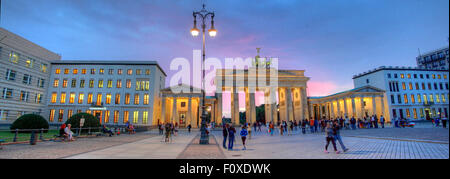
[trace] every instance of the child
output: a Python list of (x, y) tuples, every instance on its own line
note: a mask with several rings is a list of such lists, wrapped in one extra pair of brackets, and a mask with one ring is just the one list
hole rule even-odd
[(246, 137), (248, 134), (246, 127), (247, 126), (243, 126), (240, 133), (242, 140), (242, 141), (244, 148), (243, 146), (243, 150), (246, 150), (246, 146), (245, 143)]

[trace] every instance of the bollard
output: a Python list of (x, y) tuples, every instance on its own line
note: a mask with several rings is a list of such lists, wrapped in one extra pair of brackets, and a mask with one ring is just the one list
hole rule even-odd
[(15, 133), (14, 137), (13, 142), (17, 142), (18, 130), (19, 129), (15, 129)]
[(36, 145), (36, 135), (35, 130), (32, 130), (30, 140), (30, 145)]
[(40, 140), (43, 141), (44, 141), (43, 134), (44, 129), (42, 127), (40, 130)]

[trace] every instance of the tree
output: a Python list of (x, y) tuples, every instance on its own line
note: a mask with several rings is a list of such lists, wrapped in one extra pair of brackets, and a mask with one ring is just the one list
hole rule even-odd
[[(49, 125), (46, 119), (39, 115), (35, 114), (25, 114), (20, 117), (12, 124), (10, 128), (11, 130), (20, 129), (48, 129), (49, 127)], [(19, 131), (22, 133), (29, 133), (32, 131)], [(49, 131), (48, 130), (44, 130), (45, 133)]]
[[(79, 128), (80, 126), (80, 119), (82, 118), (86, 119), (85, 120), (83, 127), (84, 128), (99, 128), (101, 124), (98, 118), (88, 113), (79, 113), (69, 117), (71, 118), (66, 121), (66, 124), (71, 124), (72, 128)], [(97, 129), (91, 129), (90, 131), (93, 132), (97, 131)], [(88, 131), (88, 129), (85, 130), (83, 129), (84, 133)]]

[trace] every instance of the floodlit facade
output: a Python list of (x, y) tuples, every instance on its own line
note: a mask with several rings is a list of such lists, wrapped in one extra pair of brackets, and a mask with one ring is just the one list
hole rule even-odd
[(30, 113), (39, 114), (43, 113), (46, 105), (47, 95), (46, 91), (49, 83), (50, 75), (50, 61), (57, 61), (61, 59), (61, 56), (27, 40), (3, 28), (0, 28), (0, 96), (0, 124), (10, 124), (22, 115)]
[(437, 49), (420, 55), (416, 57), (417, 65), (419, 68), (432, 69), (441, 69), (439, 70), (449, 69), (449, 47), (445, 47), (443, 48)]
[(353, 77), (354, 83), (354, 87), (357, 88), (369, 85), (386, 91), (384, 97), (384, 105), (389, 107), (385, 114), (390, 116), (388, 118), (399, 117), (415, 120), (423, 120), (443, 116), (448, 117), (449, 109), (449, 82), (448, 78), (449, 74), (449, 70), (429, 70), (421, 68), (405, 67), (389, 67), (383, 66), (357, 75)]
[(81, 112), (87, 112), (99, 118), (102, 124), (124, 124), (127, 122), (137, 125), (141, 125), (145, 126), (156, 125), (161, 116), (161, 91), (164, 87), (166, 74), (155, 61), (59, 61), (51, 64), (51, 71), (50, 84), (46, 94), (50, 97), (47, 100), (48, 105), (45, 116), (52, 124), (64, 122), (74, 114)]

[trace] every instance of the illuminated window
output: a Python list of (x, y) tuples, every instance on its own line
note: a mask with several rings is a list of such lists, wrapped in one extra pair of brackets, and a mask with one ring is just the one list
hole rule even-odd
[(61, 109), (60, 108), (58, 118), (58, 122), (62, 122), (63, 121), (64, 111), (65, 110)]
[(30, 58), (26, 60), (26, 67), (31, 68), (33, 68), (35, 60), (34, 59), (30, 59)]
[(412, 83), (409, 83), (409, 89), (412, 90), (413, 90), (413, 86)]
[(117, 80), (117, 83), (116, 84), (117, 88), (121, 88), (122, 86), (121, 80)]
[(53, 91), (51, 99), (51, 103), (56, 103), (57, 99), (57, 94), (58, 93), (54, 92)]
[(423, 100), (426, 105), (428, 102), (427, 96), (424, 94), (423, 96)]
[(111, 76), (114, 72), (114, 69), (109, 69), (108, 72)]
[(144, 105), (148, 105), (149, 103), (149, 94), (144, 94), (144, 99), (143, 103)]
[(91, 74), (95, 74), (96, 69), (91, 69)]
[(89, 88), (93, 88), (94, 86), (94, 80), (91, 79), (89, 82)]
[(134, 99), (134, 104), (138, 105), (139, 103), (139, 94), (135, 94)]
[(68, 74), (69, 73), (69, 69), (64, 69), (64, 74)]
[(102, 95), (103, 94), (99, 93), (97, 95), (97, 106), (100, 106), (102, 102)]
[(404, 78), (404, 74), (400, 74), (400, 76), (403, 80)]
[(441, 79), (441, 75), (437, 75), (438, 79)]
[(415, 83), (416, 90), (420, 90), (420, 88), (418, 83)]
[(126, 81), (126, 88), (131, 88), (131, 81), (132, 80), (128, 79)]
[(134, 111), (133, 119), (133, 123), (137, 124), (138, 123), (139, 115), (139, 111)]
[(68, 80), (67, 79), (63, 79), (63, 82), (62, 87), (65, 88), (67, 87)]
[(440, 95), (438, 94), (435, 95), (436, 99), (436, 103), (440, 103)]
[(103, 88), (103, 80), (99, 80), (98, 83), (98, 88)]
[(84, 99), (84, 93), (80, 93), (79, 95), (78, 102), (80, 104), (82, 104)]
[(148, 111), (143, 111), (143, 119), (142, 123), (145, 124), (149, 123), (148, 122)]
[(136, 71), (136, 75), (141, 75), (141, 69), (137, 69)]
[(122, 69), (118, 69), (118, 74), (121, 75), (122, 73)]
[(104, 118), (105, 122), (105, 123), (109, 123), (110, 111), (106, 110), (108, 111), (105, 111), (105, 120)]
[(40, 104), (42, 100), (42, 94), (38, 94), (40, 93), (36, 94), (35, 101), (36, 104)]
[(132, 75), (133, 71), (132, 69), (128, 69), (127, 72), (128, 75)]
[(55, 109), (51, 109), (50, 112), (49, 121), (52, 122), (54, 121)]
[(443, 75), (443, 78), (446, 79), (447, 79), (447, 75)]
[(73, 69), (73, 74), (78, 74), (78, 69)]
[(423, 108), (420, 108), (419, 110), (420, 114), (420, 118), (424, 118), (424, 112)]
[(411, 103), (415, 103), (415, 98), (414, 94), (411, 94)]
[(411, 78), (411, 74), (409, 74), (407, 76), (409, 80)]
[(75, 93), (70, 93), (70, 97), (69, 102), (71, 104), (73, 104), (75, 100)]
[(149, 88), (149, 81), (145, 81), (145, 90), (147, 90), (148, 92)]
[(91, 110), (86, 110), (86, 113), (91, 114)]
[(407, 104), (408, 102), (408, 98), (407, 94), (404, 94), (404, 103)]
[(54, 79), (53, 86), (54, 87), (58, 87), (59, 85), (59, 79)]
[(435, 79), (436, 78), (435, 74), (432, 74), (432, 78)]
[(119, 119), (119, 111), (115, 110), (114, 113), (114, 123), (118, 123)]
[(41, 72), (46, 73), (47, 71), (47, 64), (41, 64), (40, 68)]
[(99, 74), (104, 74), (104, 69), (99, 69)]
[(417, 99), (418, 103), (421, 103), (422, 102), (421, 97), (421, 95), (419, 94), (417, 94)]
[(63, 104), (65, 103), (66, 99), (66, 93), (64, 92), (61, 93), (60, 103)]
[(88, 97), (87, 102), (89, 104), (91, 104), (93, 100), (93, 94), (92, 93), (88, 93)]
[(442, 99), (442, 102), (445, 103), (446, 103), (446, 99), (444, 94), (441, 95)]
[(73, 110), (69, 109), (68, 112), (68, 119), (70, 119), (73, 114)]
[(128, 122), (129, 120), (129, 111), (124, 111), (124, 117), (123, 122), (124, 124)]
[(80, 81), (80, 88), (84, 88), (85, 86), (85, 81), (86, 80), (82, 79)]
[(120, 95), (118, 92), (115, 96), (115, 104), (120, 104)]
[(106, 97), (106, 104), (110, 104), (111, 102), (111, 94), (107, 94)]
[(434, 99), (432, 94), (429, 95), (429, 100), (430, 102), (434, 102)]
[(112, 81), (113, 80), (108, 80), (107, 85), (108, 88), (112, 88), (112, 84), (113, 86)]
[(136, 89), (137, 91), (140, 90), (140, 81), (136, 81)]
[(402, 89), (405, 90), (406, 90), (406, 85), (404, 81), (402, 84)]
[(150, 75), (150, 69), (146, 69), (146, 70), (145, 74), (148, 75)]
[(55, 71), (55, 74), (60, 74), (60, 69), (58, 67)]
[(422, 83), (422, 90), (425, 90), (426, 88), (425, 83)]
[(86, 74), (86, 69), (82, 69), (81, 72), (82, 74)]
[(406, 111), (407, 118), (410, 118), (411, 117), (410, 112), (409, 108), (408, 110), (407, 108)]
[(415, 107), (413, 110), (414, 119), (417, 119), (418, 115), (417, 117), (417, 111)]
[(17, 53), (12, 51), (9, 55), (9, 61), (13, 63), (18, 63), (20, 56), (21, 55)]
[(130, 104), (130, 95), (131, 94), (127, 93), (125, 95), (125, 104)]

